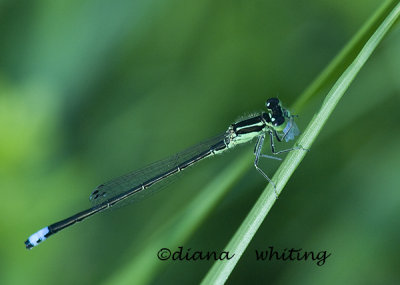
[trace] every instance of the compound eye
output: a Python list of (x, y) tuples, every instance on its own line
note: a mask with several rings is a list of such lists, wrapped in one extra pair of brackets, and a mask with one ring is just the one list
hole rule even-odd
[(277, 117), (273, 116), (271, 119), (271, 123), (272, 122), (274, 126), (278, 126), (282, 125), (285, 121), (284, 117), (282, 116)]
[(279, 105), (279, 99), (277, 98), (271, 98), (267, 100), (266, 104), (266, 108), (271, 110), (275, 108)]

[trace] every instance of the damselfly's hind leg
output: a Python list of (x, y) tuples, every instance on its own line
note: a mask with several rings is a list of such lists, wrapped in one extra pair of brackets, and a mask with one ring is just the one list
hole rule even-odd
[(268, 176), (258, 165), (259, 159), (260, 157), (264, 157), (274, 159), (281, 160), (280, 158), (266, 155), (262, 154), (261, 153), (265, 137), (265, 134), (263, 134), (259, 136), (254, 150), (255, 157), (254, 164), (255, 167), (267, 181), (273, 185), (276, 198), (278, 198), (278, 195), (276, 190), (276, 186), (275, 184)]
[[(255, 168), (256, 168), (267, 181), (273, 185), (276, 197), (278, 199), (278, 195), (275, 184), (258, 165), (260, 157), (261, 158), (267, 158), (271, 159), (282, 160), (281, 158), (264, 154), (261, 153), (265, 138), (265, 134), (261, 134), (258, 138), (254, 151), (254, 155), (256, 156), (254, 163)], [(275, 130), (273, 131), (269, 131), (268, 133), (270, 137), (270, 144), (272, 152), (275, 155), (292, 151), (293, 150), (297, 150), (301, 149), (303, 150), (307, 150), (300, 146), (294, 147), (287, 149), (279, 151), (275, 151), (274, 138), (274, 134), (278, 141), (282, 141), (281, 140)]]

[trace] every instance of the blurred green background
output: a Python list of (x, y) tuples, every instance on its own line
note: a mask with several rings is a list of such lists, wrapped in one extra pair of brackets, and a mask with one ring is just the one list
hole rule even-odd
[[(8, 1), (0, 2), (0, 190), (3, 198), (0, 209), (0, 284), (83, 284), (116, 283), (136, 284), (136, 271), (146, 271), (149, 265), (140, 262), (141, 251), (152, 236), (166, 240), (162, 247), (170, 247), (167, 230), (159, 231), (169, 217), (179, 214), (201, 189), (240, 155), (252, 156), (253, 145), (239, 148), (224, 155), (202, 162), (165, 190), (141, 202), (100, 214), (56, 235), (37, 248), (27, 252), (23, 243), (29, 235), (43, 227), (89, 207), (88, 197), (93, 188), (104, 181), (168, 156), (222, 132), (240, 116), (263, 110), (265, 99), (278, 96), (288, 107), (333, 58), (378, 8), (382, 1), (307, 0), (303, 1), (108, 1)], [(399, 111), (400, 32), (397, 26), (387, 37), (359, 75), (335, 111), (315, 144), (292, 178), (228, 280), (228, 284), (259, 283), (356, 284), (399, 283), (400, 254), (400, 183), (398, 177), (400, 154)], [(248, 169), (188, 239), (175, 240), (182, 247), (206, 251), (223, 249), (239, 226), (266, 184), (264, 179), (253, 169), (249, 159)], [(212, 261), (184, 262), (158, 262), (155, 249), (143, 257), (153, 263), (154, 269), (145, 279), (150, 284), (197, 284), (211, 267)], [(264, 250), (270, 246), (318, 251), (326, 250), (332, 254), (321, 268), (313, 262), (255, 261), (255, 249)], [(298, 124), (303, 129), (321, 104), (328, 88), (301, 110)], [(262, 167), (271, 175), (279, 162), (269, 161)]]

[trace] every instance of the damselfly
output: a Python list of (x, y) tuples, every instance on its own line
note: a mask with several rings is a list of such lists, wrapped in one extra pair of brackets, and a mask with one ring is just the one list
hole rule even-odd
[(294, 121), (294, 116), (285, 108), (281, 104), (280, 100), (276, 98), (269, 98), (266, 103), (267, 112), (264, 112), (239, 121), (229, 126), (228, 130), (223, 134), (164, 160), (159, 161), (144, 168), (127, 174), (100, 185), (91, 193), (90, 199), (94, 205), (90, 208), (63, 220), (50, 225), (31, 235), (25, 242), (26, 249), (30, 249), (42, 242), (52, 235), (74, 224), (124, 201), (135, 199), (145, 193), (161, 187), (173, 176), (200, 161), (208, 157), (225, 152), (237, 145), (245, 143), (257, 137), (257, 140), (254, 151), (255, 158), (254, 163), (255, 168), (275, 187), (275, 185), (262, 169), (258, 165), (259, 159), (263, 157), (281, 160), (280, 158), (260, 153), (267, 133), (270, 138), (270, 144), (272, 152), (275, 155), (297, 149), (301, 149), (301, 147), (295, 147), (279, 151), (275, 151), (274, 138), (279, 142), (293, 140), (300, 133), (298, 128)]

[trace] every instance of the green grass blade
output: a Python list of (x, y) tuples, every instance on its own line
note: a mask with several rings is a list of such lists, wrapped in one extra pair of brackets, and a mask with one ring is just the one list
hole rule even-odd
[[(400, 15), (400, 3), (397, 4), (384, 20), (380, 24), (353, 61), (339, 78), (327, 95), (319, 111), (313, 118), (297, 143), (305, 148), (310, 148), (312, 144), (323, 127), (339, 101), (365, 63)], [(220, 262), (215, 263), (203, 280), (203, 284), (221, 284), (225, 282), (229, 276), (253, 237), (276, 200), (273, 187), (270, 183), (264, 191), (244, 221), (227, 246), (225, 250), (236, 256), (228, 261)], [(290, 152), (272, 179), (276, 182), (278, 194), (282, 191), (288, 180), (302, 160), (307, 152), (299, 150)]]
[(313, 81), (302, 93), (291, 107), (290, 110), (294, 111), (294, 113), (298, 113), (309, 100), (325, 87), (336, 79), (345, 69), (347, 64), (353, 60), (355, 56), (360, 50), (367, 40), (393, 8), (396, 5), (397, 1), (389, 0), (382, 5), (376, 11), (359, 30), (344, 47)]

